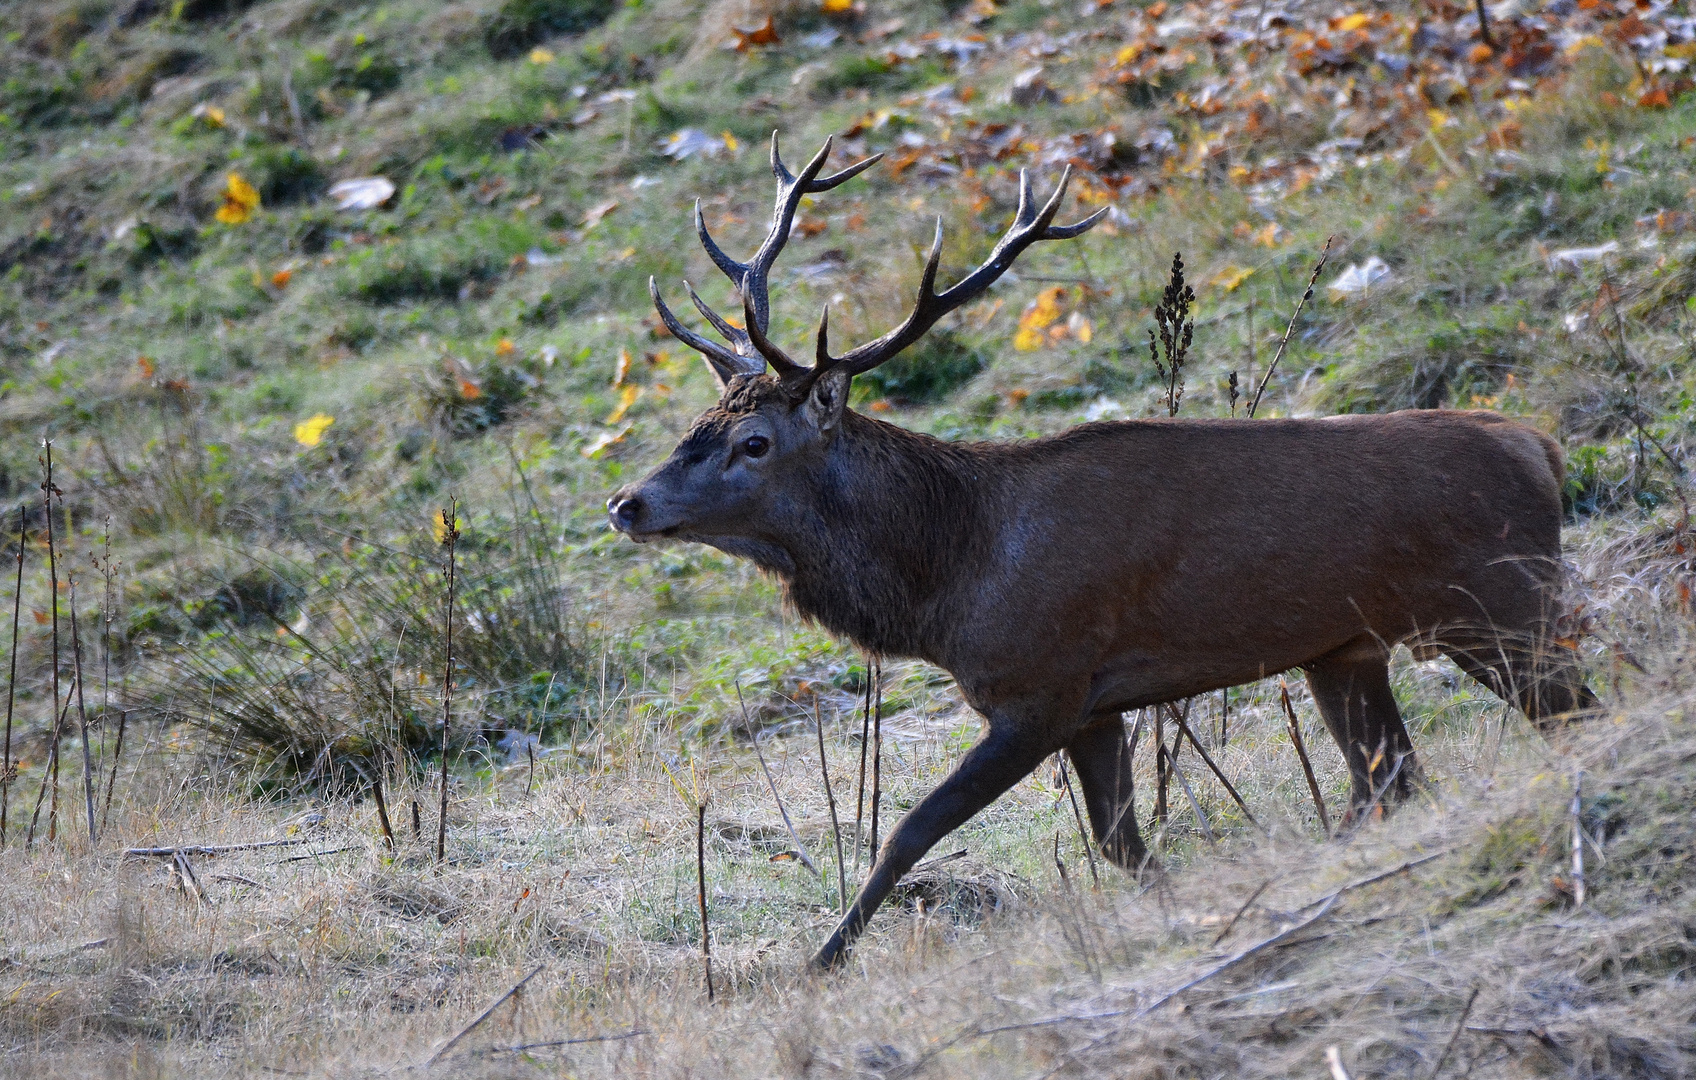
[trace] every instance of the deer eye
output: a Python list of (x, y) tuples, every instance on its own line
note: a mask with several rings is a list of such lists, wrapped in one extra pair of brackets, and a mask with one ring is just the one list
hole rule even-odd
[(742, 440), (741, 448), (745, 455), (751, 458), (758, 458), (764, 456), (769, 451), (769, 440), (763, 435), (754, 435)]

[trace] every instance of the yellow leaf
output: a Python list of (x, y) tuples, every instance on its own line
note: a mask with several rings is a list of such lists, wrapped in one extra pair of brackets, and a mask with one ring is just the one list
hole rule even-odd
[(851, 12), (853, 7), (853, 0), (822, 0), (821, 9), (825, 14), (837, 15)]
[(727, 150), (732, 153), (738, 152), (739, 147), (739, 142), (733, 134), (728, 130), (721, 132), (721, 137)]
[(1026, 307), (1020, 317), (1019, 323), (1020, 329), (1043, 329), (1055, 322), (1060, 317), (1059, 300), (1065, 293), (1064, 287), (1055, 286), (1044, 290)]
[(612, 386), (616, 388), (624, 384), (629, 375), (632, 357), (628, 349), (621, 349), (617, 361)]
[(1013, 343), (1015, 350), (1024, 352), (1033, 351), (1041, 347), (1045, 339), (1043, 334), (1039, 329), (1021, 327), (1014, 336)]
[(1436, 109), (1429, 109), (1427, 115), (1433, 130), (1440, 130), (1450, 122), (1450, 118), (1446, 112)]
[(641, 396), (643, 388), (635, 384), (626, 384), (621, 391), (619, 403), (603, 422), (609, 426), (617, 424), (622, 421), (630, 408)]
[[(433, 538), (437, 544), (447, 543), (448, 537), (448, 516), (445, 511), (438, 510), (432, 513), (430, 517)], [(456, 532), (461, 529), (463, 523), (456, 516), (453, 521), (453, 527)]]
[(224, 224), (235, 225), (247, 221), (260, 206), (260, 195), (254, 187), (237, 173), (232, 172), (228, 174), (226, 187), (223, 193), (224, 202), (215, 214), (216, 220)]
[(497, 355), (505, 356), (512, 354), (515, 350), (515, 346), (510, 338), (502, 338), (498, 343), (496, 349)]
[(1593, 47), (1607, 49), (1607, 44), (1601, 37), (1594, 35), (1586, 35), (1567, 45), (1564, 51), (1569, 56), (1573, 56), (1587, 48)]
[(334, 422), (334, 418), (326, 414), (319, 413), (295, 425), (293, 434), (297, 442), (303, 446), (312, 447), (319, 445), (325, 432)]
[(1219, 288), (1226, 292), (1231, 292), (1238, 288), (1245, 280), (1255, 272), (1255, 268), (1232, 265), (1227, 265), (1206, 283), (1210, 286)]
[(550, 51), (544, 48), (538, 47), (530, 52), (528, 56), (529, 62), (536, 65), (545, 65), (554, 61), (555, 55)]
[(1082, 344), (1089, 344), (1093, 338), (1093, 328), (1090, 320), (1080, 312), (1073, 312), (1067, 321), (1067, 326), (1072, 336)]
[(1268, 223), (1265, 227), (1254, 234), (1254, 243), (1259, 246), (1276, 247), (1280, 241), (1281, 230), (1276, 223)]
[(1343, 32), (1348, 32), (1364, 28), (1370, 21), (1370, 17), (1363, 13), (1352, 13), (1340, 19), (1336, 25), (1336, 29)]
[(1143, 42), (1137, 41), (1123, 47), (1115, 54), (1115, 63), (1121, 65), (1132, 63), (1145, 51), (1146, 46)]

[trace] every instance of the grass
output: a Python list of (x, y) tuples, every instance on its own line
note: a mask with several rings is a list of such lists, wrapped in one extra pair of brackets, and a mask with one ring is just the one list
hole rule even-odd
[[(58, 559), (78, 571), (81, 626), (111, 626), (114, 709), (90, 720), (97, 767), (110, 769), (117, 710), (130, 710), (108, 832), (91, 852), (68, 814), (54, 843), (0, 853), (0, 1074), (362, 1075), (416, 1064), (538, 962), (544, 970), (437, 1068), (442, 1074), (1318, 1075), (1333, 1044), (1357, 1076), (1427, 1076), (1482, 985), (1441, 1075), (1684, 1075), (1691, 1067), (1689, 533), (1683, 515), (1696, 351), (1696, 108), (1671, 65), (1687, 31), (1640, 50), (1619, 35), (1624, 9), (1546, 15), (1577, 36), (1529, 75), (1469, 59), (1468, 5), (1425, 13), (1425, 35), (1459, 35), (1413, 56), (1414, 10), (1385, 6), (1354, 59), (1325, 60), (1301, 34), (1346, 42), (1341, 13), (1295, 12), (1274, 47), (1205, 27), (1157, 35), (1136, 5), (880, 3), (840, 21), (805, 3), (269, 1), (167, 5), (21, 0), (0, 13), (0, 498), (22, 506), (39, 550), (38, 440), (53, 436), (64, 502)], [(605, 494), (652, 467), (714, 393), (711, 378), (651, 317), (645, 280), (691, 278), (721, 311), (729, 293), (694, 245), (692, 204), (733, 255), (752, 249), (769, 213), (763, 142), (776, 127), (792, 164), (833, 133), (844, 157), (885, 151), (885, 164), (803, 208), (774, 292), (773, 335), (795, 345), (828, 301), (836, 342), (868, 340), (903, 316), (936, 216), (945, 221), (944, 278), (982, 259), (1011, 214), (1021, 166), (1046, 190), (1064, 160), (1079, 161), (1074, 200), (1116, 212), (1086, 239), (1032, 250), (1018, 273), (898, 361), (857, 381), (856, 407), (945, 438), (1024, 438), (1092, 419), (1164, 414), (1166, 390), (1145, 349), (1175, 251), (1196, 293), (1181, 415), (1225, 415), (1230, 374), (1251, 388), (1270, 360), (1327, 236), (1337, 239), (1257, 415), (1443, 407), (1492, 408), (1550, 430), (1567, 449), (1574, 626), (1608, 715), (1548, 744), (1445, 664), (1398, 660), (1395, 686), (1434, 786), (1424, 804), (1326, 845), (1271, 682), (1232, 690), (1229, 742), (1210, 751), (1272, 834), (1263, 839), (1201, 768), (1185, 769), (1218, 847), (1174, 787), (1163, 879), (1091, 888), (1068, 802), (1044, 769), (949, 840), (875, 925), (847, 975), (811, 981), (797, 972), (830, 923), (825, 889), (795, 861), (748, 740), (756, 735), (813, 860), (835, 849), (817, 769), (816, 702), (840, 810), (857, 765), (864, 658), (782, 612), (776, 588), (745, 565), (701, 547), (637, 548), (604, 531)], [(927, 791), (975, 736), (977, 722), (940, 671), (900, 662), (886, 666), (885, 821)], [(50, 730), (52, 600), (43, 549), (25, 567), (11, 822), (41, 782)], [(452, 498), (463, 507), (446, 866), (433, 870), (445, 596), (431, 523)], [(1440, 851), (1408, 874), (1343, 895), (1326, 920), (1135, 1023), (1118, 1016), (1280, 928), (1333, 887)], [(717, 1004), (700, 990), (694, 815), (672, 783), (695, 769), (709, 789), (706, 856)], [(190, 859), (208, 903), (123, 846), (276, 839), (313, 843)], [(1298, 680), (1291, 687), (1322, 790), (1338, 809), (1347, 780)], [(1572, 911), (1567, 810), (1582, 767), (1590, 898)], [(377, 173), (398, 189), (380, 210), (337, 212), (328, 185)], [(261, 194), (250, 220), (215, 221), (231, 171)], [(1392, 275), (1363, 294), (1332, 293), (1336, 274), (1377, 256)], [(722, 152), (672, 161), (662, 141), (686, 127), (723, 141)], [(117, 595), (109, 610), (89, 581), (110, 518)], [(1172, 10), (1164, 22), (1248, 24), (1224, 1)], [(1015, 76), (1039, 64), (1053, 93), (1026, 107), (1006, 100)], [(387, 851), (366, 792), (380, 770), (400, 849)], [(721, 46), (771, 13), (781, 41), (739, 53)], [(1013, 346), (1045, 298), (1055, 309), (1032, 349)], [(1219, 700), (1196, 703), (1196, 733), (1218, 729)], [(1269, 882), (1222, 944), (1209, 944), (1252, 891)], [(606, 1036), (609, 1040), (495, 1053), (492, 1047)], [(1558, 257), (1615, 241), (1601, 260)], [(540, 739), (534, 790), (524, 740)]]

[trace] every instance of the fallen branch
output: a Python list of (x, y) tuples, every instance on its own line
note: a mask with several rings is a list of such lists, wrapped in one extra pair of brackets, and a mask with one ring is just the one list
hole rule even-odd
[(1429, 1075), (1428, 1080), (1436, 1080), (1441, 1070), (1461, 1035), (1466, 1029), (1466, 1021), (1481, 990), (1481, 984), (1474, 986), (1464, 1007), (1454, 1031), (1442, 1051)]
[(1252, 905), (1273, 882), (1270, 878), (1261, 883), (1244, 902), (1211, 943), (1209, 947), (1217, 947), (1229, 934)]
[(308, 836), (267, 841), (224, 845), (182, 845), (159, 847), (127, 848), (122, 854), (126, 857), (152, 857), (173, 858), (179, 853), (204, 856), (213, 856), (233, 852), (287, 846), (295, 846), (312, 842)]
[(481, 1013), (426, 1060), (424, 1066), (434, 1065), (465, 1037), (487, 1020), (501, 1005), (520, 992), (531, 979), (543, 969), (544, 964), (538, 964), (497, 998)]
[(174, 854), (172, 866), (185, 892), (192, 891), (203, 904), (211, 904), (210, 898), (196, 876), (187, 856), (184, 852), (179, 851)]
[(533, 1050), (592, 1043), (623, 1040), (650, 1034), (646, 1029), (639, 1029), (624, 1033), (553, 1040), (508, 1046), (486, 1048), (480, 1053), (525, 1053)]

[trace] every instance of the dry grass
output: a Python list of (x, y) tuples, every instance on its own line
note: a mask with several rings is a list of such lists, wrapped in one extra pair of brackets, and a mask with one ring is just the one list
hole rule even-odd
[[(1216, 755), (1272, 834), (1250, 831), (1209, 778), (1190, 777), (1205, 810), (1229, 838), (1209, 850), (1180, 802), (1167, 840), (1169, 874), (1138, 884), (1115, 871), (1092, 893), (1064, 799), (1044, 770), (932, 853), (970, 852), (918, 873), (839, 976), (810, 978), (801, 963), (833, 920), (823, 885), (783, 853), (791, 846), (751, 753), (720, 750), (694, 760), (711, 784), (708, 857), (719, 1003), (705, 1003), (694, 900), (694, 821), (671, 782), (687, 752), (665, 728), (632, 717), (591, 741), (546, 755), (534, 793), (522, 763), (455, 791), (446, 869), (432, 867), (433, 813), (413, 837), (410, 804), (433, 805), (426, 785), (390, 791), (402, 849), (387, 859), (370, 802), (278, 807), (238, 798), (239, 783), (155, 741), (97, 853), (69, 842), (0, 855), (6, 919), (0, 973), (0, 1071), (10, 1075), (372, 1075), (413, 1069), (537, 963), (544, 970), (432, 1070), (437, 1075), (1316, 1076), (1333, 1044), (1357, 1076), (1428, 1076), (1478, 989), (1442, 1075), (1688, 1076), (1696, 1068), (1695, 731), (1689, 718), (1688, 619), (1656, 586), (1678, 578), (1668, 534), (1651, 526), (1575, 538), (1605, 666), (1623, 652), (1653, 675), (1621, 663), (1608, 714), (1547, 745), (1488, 700), (1449, 689), (1438, 665), (1405, 664), (1398, 677), (1434, 787), (1420, 805), (1324, 845), (1272, 689), (1233, 702), (1232, 740)], [(897, 809), (929, 787), (966, 743), (968, 718), (944, 691), (891, 719), (886, 791)], [(822, 866), (830, 837), (811, 731), (770, 740), (766, 754), (801, 836)], [(304, 844), (191, 859), (208, 902), (185, 890), (164, 859), (123, 859), (122, 846), (292, 838)], [(1148, 1012), (1164, 993), (1310, 918), (1336, 889), (1431, 855), (1428, 862), (1341, 895), (1320, 919)], [(1574, 911), (1569, 878), (1572, 782), (1583, 768), (1588, 898)], [(825, 732), (839, 789), (850, 792), (858, 724), (845, 714)], [(1341, 793), (1346, 777), (1300, 701), (1326, 792)], [(1071, 885), (1063, 885), (1052, 859), (1057, 832)], [(1222, 943), (1219, 934), (1264, 883)]]

